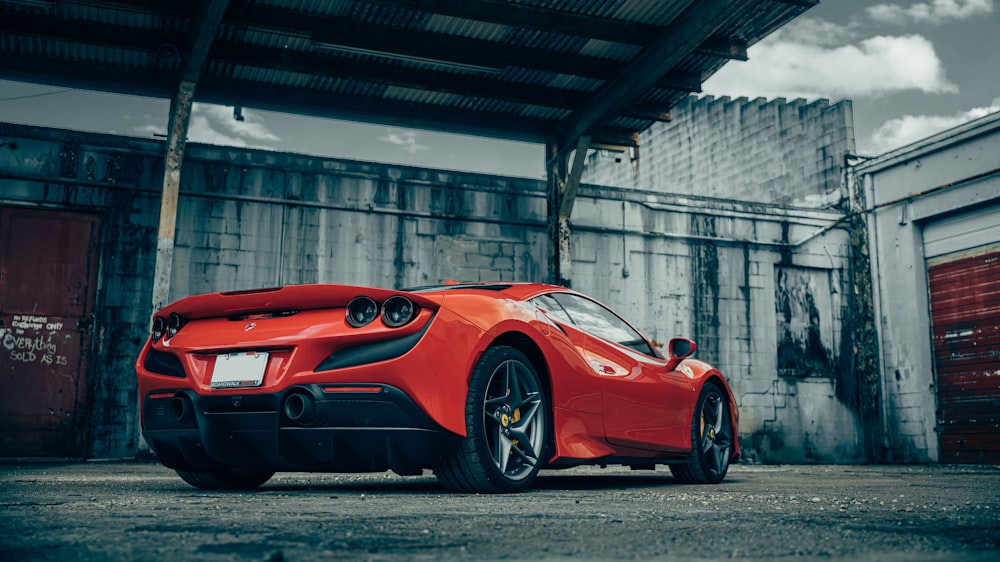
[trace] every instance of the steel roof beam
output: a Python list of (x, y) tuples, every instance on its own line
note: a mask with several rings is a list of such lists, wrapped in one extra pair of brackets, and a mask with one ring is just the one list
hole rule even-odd
[(228, 6), (229, 0), (207, 0), (201, 4), (197, 15), (193, 21), (186, 46), (186, 51), (181, 72), (181, 81), (196, 82), (206, 64), (213, 41), (218, 33), (219, 27)]
[(346, 18), (331, 16), (315, 16), (305, 20), (291, 10), (259, 5), (249, 6), (244, 5), (227, 16), (227, 23), (260, 29), (283, 30), (287, 33), (307, 34), (319, 49), (365, 50), (391, 59), (394, 55), (501, 70), (510, 66), (566, 74), (599, 78), (618, 73), (622, 62), (592, 56), (550, 52), (535, 48), (512, 45), (498, 46), (496, 42), (418, 30), (403, 30), (386, 26), (364, 25)]
[[(199, 82), (194, 101), (227, 105), (239, 104), (251, 107), (328, 118), (348, 119), (353, 117), (366, 121), (426, 128), (469, 134), (485, 134), (492, 137), (541, 143), (558, 122), (498, 113), (494, 114), (442, 107), (436, 111), (423, 110), (419, 106), (388, 100), (339, 95), (319, 90), (304, 92), (295, 88), (244, 81), (227, 81), (205, 74)], [(104, 65), (89, 68), (83, 73), (77, 65), (55, 58), (35, 56), (22, 56), (6, 66), (8, 78), (70, 87), (170, 99), (177, 81), (166, 73), (153, 70)], [(632, 130), (608, 127), (600, 130), (596, 136), (601, 144), (635, 146)], [(639, 118), (664, 118), (663, 112), (653, 114), (659, 108), (638, 106), (637, 112), (649, 110)], [(379, 119), (380, 107), (386, 110), (386, 115)], [(447, 122), (434, 124), (435, 117)], [(122, 88), (131, 81), (131, 87)]]
[(135, 68), (113, 65), (91, 65), (86, 68), (65, 59), (51, 57), (19, 55), (16, 59), (5, 61), (3, 65), (6, 79), (45, 84), (77, 89), (87, 89), (112, 93), (145, 96), (169, 99), (178, 85), (176, 77), (169, 73), (151, 69)]
[[(398, 67), (390, 70), (367, 61), (307, 52), (281, 50), (249, 45), (231, 40), (217, 41), (210, 51), (209, 62), (218, 58), (230, 63), (306, 73), (367, 79), (426, 89), (474, 93), (490, 88), (500, 91), (499, 99), (515, 99), (519, 96), (502, 93), (503, 89), (524, 90), (524, 103), (537, 103), (542, 97), (566, 96), (572, 100), (579, 90), (568, 90), (528, 84), (520, 84), (489, 77), (462, 75), (439, 70)], [(7, 12), (0, 23), (0, 30), (9, 33), (48, 38), (52, 40), (74, 42), (154, 52), (163, 44), (183, 45), (184, 36), (153, 30), (138, 30), (121, 26), (95, 23), (84, 25), (66, 19)], [(693, 73), (670, 72), (653, 85), (664, 89), (692, 92), (700, 91), (701, 77)], [(610, 63), (605, 59), (586, 57), (570, 66), (585, 66), (586, 76), (600, 80), (610, 80), (620, 72), (620, 65)], [(567, 107), (578, 101), (556, 102), (556, 107)], [(534, 59), (545, 59), (541, 51), (531, 53)]]
[[(589, 99), (593, 92), (533, 84), (521, 84), (493, 77), (465, 75), (445, 71), (390, 65), (374, 65), (367, 61), (305, 52), (280, 51), (261, 47), (250, 47), (230, 42), (221, 42), (213, 48), (211, 59), (215, 62), (274, 69), (382, 84), (427, 91), (446, 92), (464, 96), (507, 101), (515, 103), (570, 110), (580, 107)], [(665, 104), (638, 101), (623, 110), (624, 115), (651, 120), (660, 120), (668, 109)]]
[[(243, 81), (222, 81), (206, 76), (199, 84), (197, 100), (202, 102), (232, 105), (238, 100), (244, 105), (261, 109), (288, 112), (294, 108), (298, 114), (329, 118), (361, 120), (365, 122), (423, 128), (466, 134), (486, 134), (493, 137), (532, 142), (543, 142), (546, 136), (558, 125), (559, 121), (498, 113), (465, 110), (447, 106), (429, 107), (396, 100), (343, 95), (321, 90), (308, 90)], [(594, 136), (594, 143), (625, 146), (634, 146), (636, 142), (633, 130), (613, 127), (602, 127)]]
[[(209, 62), (217, 58), (235, 64), (361, 79), (365, 76), (381, 81), (427, 89), (437, 89), (435, 85), (440, 82), (445, 91), (463, 92), (462, 84), (471, 82), (470, 90), (504, 87), (526, 91), (525, 99), (530, 100), (534, 96), (551, 96), (558, 92), (569, 92), (570, 97), (583, 90), (568, 90), (528, 84), (520, 84), (489, 77), (462, 75), (445, 71), (419, 68), (384, 70), (384, 65), (375, 65), (368, 61), (329, 56), (319, 53), (283, 50), (251, 45), (228, 39), (216, 40), (210, 52)], [(51, 17), (18, 13), (5, 13), (0, 9), (4, 16), (0, 21), (0, 32), (48, 38), (52, 40), (74, 42), (147, 51), (152, 53), (163, 44), (183, 45), (185, 36), (147, 29), (134, 29), (122, 26), (96, 23), (81, 25), (75, 21)], [(699, 92), (701, 88), (701, 77), (693, 73), (673, 71), (656, 81), (655, 87), (678, 91)], [(588, 65), (586, 77), (610, 81), (620, 70), (620, 64), (607, 64), (607, 59), (599, 59), (605, 68)], [(541, 51), (532, 53), (535, 58), (545, 58)], [(585, 58), (580, 66), (586, 66), (594, 61)], [(506, 93), (500, 99), (511, 99)]]
[(564, 122), (558, 133), (556, 145), (560, 147), (572, 146), (577, 138), (609, 119), (647, 90), (701, 43), (704, 37), (711, 36), (731, 18), (754, 0), (707, 0), (694, 3), (669, 25), (659, 40), (641, 53), (625, 66), (617, 79), (607, 85), (584, 107)]
[(747, 41), (741, 38), (733, 37), (714, 36), (703, 42), (695, 49), (695, 53), (729, 60), (748, 61), (747, 48)]
[[(226, 23), (246, 27), (308, 36), (318, 48), (336, 51), (339, 47), (348, 52), (362, 52), (391, 59), (394, 55), (484, 68), (499, 71), (513, 67), (606, 80), (620, 74), (625, 62), (587, 55), (555, 52), (537, 48), (512, 45), (497, 46), (497, 42), (418, 30), (409, 30), (377, 25), (363, 25), (344, 17), (316, 15), (304, 21), (299, 14), (291, 10), (272, 6), (239, 4), (232, 7), (227, 15)], [(730, 42), (729, 38), (710, 38), (704, 48), (705, 53), (719, 53), (718, 44)], [(697, 45), (692, 45), (684, 54), (691, 52)], [(728, 57), (728, 49), (722, 52)]]

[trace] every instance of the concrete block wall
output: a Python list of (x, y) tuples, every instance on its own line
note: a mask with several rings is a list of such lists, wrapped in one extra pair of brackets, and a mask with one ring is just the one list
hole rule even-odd
[[(240, 149), (189, 145), (182, 176), (171, 299), (203, 292), (314, 282), (401, 287), (431, 284), (448, 279), (538, 281), (548, 278), (545, 182)], [(826, 228), (841, 217), (838, 212), (782, 208), (753, 203), (584, 184), (573, 215), (573, 286), (622, 312), (643, 332), (663, 343), (673, 336), (692, 336), (699, 344), (698, 357), (715, 363), (730, 381), (742, 408), (741, 438), (748, 458), (762, 462), (844, 462), (856, 460), (856, 424), (838, 391), (837, 377), (779, 377), (775, 270), (780, 267), (804, 268), (835, 284), (841, 281), (847, 236), (840, 228)], [(92, 352), (94, 457), (126, 456), (136, 449), (133, 362), (147, 334), (158, 214), (162, 142), (0, 124), (0, 135), (18, 139), (16, 159), (0, 153), (0, 204), (47, 204), (62, 209), (88, 209), (105, 217), (98, 324), (106, 328)], [(842, 313), (829, 298), (816, 308), (822, 325), (836, 332)], [(105, 168), (132, 170), (126, 179), (110, 181)], [(80, 173), (91, 168), (66, 164), (85, 161), (93, 154), (93, 181)], [(832, 357), (842, 355), (831, 335), (824, 344)]]
[(301, 283), (339, 283), (399, 287), (432, 284), (448, 279), (477, 280), (537, 279), (544, 276), (544, 232), (538, 230), (544, 223), (544, 197), (540, 182), (387, 166), (360, 162), (332, 161), (295, 155), (196, 146), (188, 156), (183, 169), (184, 194), (179, 205), (175, 263), (171, 293), (173, 299), (204, 292)]
[[(849, 371), (842, 366), (850, 357), (850, 340), (844, 336), (848, 234), (840, 228), (828, 228), (843, 216), (829, 211), (784, 209), (731, 200), (686, 197), (587, 185), (574, 205), (572, 287), (592, 295), (620, 311), (644, 333), (663, 344), (674, 336), (692, 337), (699, 345), (697, 356), (716, 365), (724, 373), (738, 397), (741, 414), (740, 440), (748, 459), (758, 462), (861, 462), (861, 430), (851, 396), (845, 392)], [(779, 341), (783, 320), (778, 308), (777, 271), (783, 268), (807, 272), (810, 279), (822, 279), (825, 286), (812, 289), (812, 315), (797, 320), (817, 327), (817, 345), (832, 367), (822, 372), (791, 369), (779, 376), (782, 353), (798, 356), (800, 349), (780, 350)]]
[(692, 96), (671, 109), (671, 122), (655, 124), (639, 135), (639, 160), (633, 164), (626, 155), (595, 151), (589, 156), (584, 175), (585, 182), (680, 194), (698, 195), (772, 204), (818, 208), (847, 208), (847, 197), (843, 187), (844, 155), (855, 152), (852, 105), (850, 101), (839, 102), (774, 99), (721, 98)]

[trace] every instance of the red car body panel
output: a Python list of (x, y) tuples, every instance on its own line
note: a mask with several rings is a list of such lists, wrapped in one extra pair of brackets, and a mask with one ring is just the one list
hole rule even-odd
[[(337, 285), (305, 285), (263, 290), (193, 296), (177, 301), (156, 314), (164, 320), (176, 313), (186, 322), (173, 336), (148, 339), (136, 362), (144, 430), (161, 448), (174, 450), (173, 465), (186, 465), (193, 433), (156, 421), (171, 397), (183, 395), (199, 400), (233, 398), (229, 414), (235, 414), (256, 395), (281, 398), (295, 388), (363, 403), (365, 394), (382, 396), (396, 388), (440, 429), (457, 437), (466, 436), (465, 410), (471, 374), (484, 350), (500, 342), (516, 342), (533, 360), (550, 396), (552, 430), (549, 466), (559, 467), (617, 458), (670, 462), (686, 458), (692, 447), (691, 422), (700, 388), (711, 379), (728, 396), (734, 434), (739, 414), (733, 395), (721, 374), (707, 363), (688, 358), (672, 368), (668, 358), (650, 356), (554, 320), (528, 299), (548, 293), (574, 293), (564, 288), (540, 284), (491, 285), (444, 287), (434, 291), (401, 291)], [(358, 329), (347, 324), (346, 307), (354, 297), (368, 297), (380, 303), (397, 294), (410, 299), (418, 308), (415, 319), (400, 328), (390, 328), (377, 320)], [(263, 379), (258, 386), (212, 388), (212, 374), (221, 354), (247, 351), (269, 353)], [(280, 451), (273, 453), (275, 470), (316, 470), (321, 461), (298, 463)], [(360, 362), (371, 349), (376, 361), (338, 366), (339, 358), (356, 355)], [(258, 422), (264, 426), (272, 422), (271, 406), (257, 406), (261, 411)], [(397, 353), (382, 351), (403, 340), (413, 344)], [(738, 442), (733, 438), (732, 457), (739, 457)]]

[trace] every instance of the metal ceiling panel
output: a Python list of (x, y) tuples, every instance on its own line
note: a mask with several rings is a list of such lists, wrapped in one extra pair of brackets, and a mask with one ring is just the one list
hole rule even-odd
[(268, 6), (282, 7), (307, 14), (340, 16), (348, 14), (357, 2), (350, 0), (252, 0), (253, 3)]
[(509, 26), (477, 21), (438, 14), (434, 14), (427, 19), (425, 25), (425, 30), (433, 32), (449, 34), (491, 41), (500, 41), (510, 30)]
[[(582, 131), (599, 141), (604, 137), (619, 141), (649, 126), (725, 63), (741, 57), (746, 47), (811, 7), (811, 0), (797, 2), (765, 0), (469, 0), (458, 2), (426, 2), (415, 0), (228, 0), (210, 44), (199, 47), (204, 60), (195, 99), (330, 117), (358, 118), (522, 140), (543, 140), (556, 131)], [(199, 0), (60, 0), (52, 3), (0, 0), (0, 75), (15, 80), (165, 97), (175, 93), (202, 17)], [(669, 67), (645, 53), (663, 43), (673, 46)], [(712, 19), (712, 25), (703, 25), (693, 17)]]
[(625, 0), (614, 13), (613, 17), (622, 20), (645, 23), (661, 26), (667, 25), (671, 22), (684, 10), (695, 2), (691, 0), (662, 0), (658, 1), (638, 0)]
[(641, 52), (641, 47), (633, 45), (612, 42), (596, 39), (590, 39), (579, 49), (579, 53), (588, 55), (606, 58), (621, 61), (626, 61), (631, 59)]

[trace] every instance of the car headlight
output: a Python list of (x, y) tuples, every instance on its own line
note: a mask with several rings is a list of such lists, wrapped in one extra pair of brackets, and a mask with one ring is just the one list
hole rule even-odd
[(152, 332), (152, 338), (154, 342), (158, 341), (162, 338), (166, 331), (166, 322), (162, 316), (156, 316), (153, 321)]
[(399, 295), (395, 295), (386, 300), (383, 306), (382, 317), (383, 323), (387, 326), (393, 328), (400, 327), (411, 321), (416, 316), (416, 308), (412, 301), (405, 297)]
[(171, 313), (168, 321), (167, 326), (166, 333), (168, 338), (174, 337), (177, 333), (183, 326), (185, 323), (184, 319), (178, 314), (176, 313)]
[(369, 324), (378, 316), (378, 306), (373, 299), (366, 297), (356, 297), (350, 301), (347, 307), (346, 321), (351, 327), (359, 328)]

